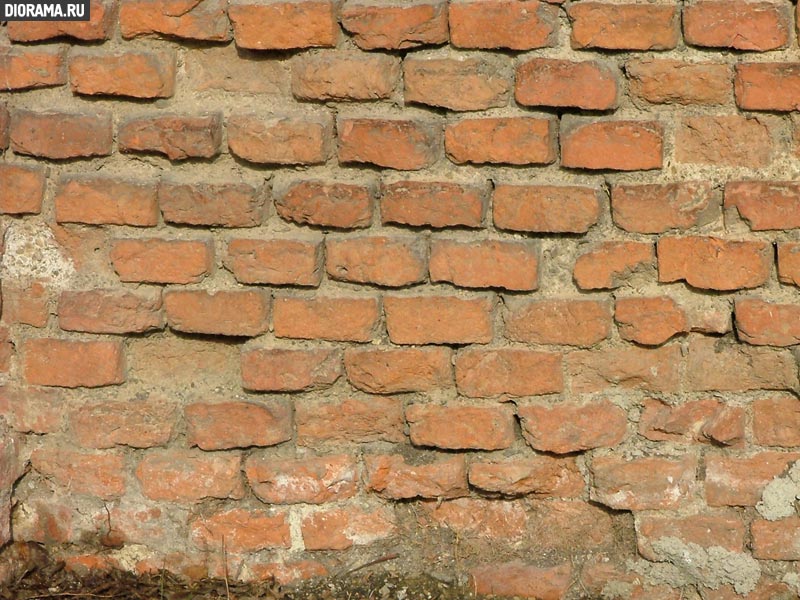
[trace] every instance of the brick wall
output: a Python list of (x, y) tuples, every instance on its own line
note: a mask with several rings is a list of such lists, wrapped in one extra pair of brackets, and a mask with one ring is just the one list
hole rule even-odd
[(418, 0), (235, 0), (93, 0), (91, 23), (8, 23), (1, 29), (0, 200), (3, 233), (0, 415), (25, 438), (20, 452), (31, 468), (15, 489), (13, 537), (47, 544), (73, 567), (115, 565), (140, 571), (165, 567), (194, 577), (225, 572), (246, 580), (275, 576), (283, 582), (331, 573), (396, 551), (401, 556), (385, 568), (470, 579), (477, 591), (540, 598), (772, 598), (800, 591), (800, 521), (793, 502), (800, 489), (800, 411), (798, 373), (800, 254), (800, 74), (795, 6), (787, 0), (608, 1)]

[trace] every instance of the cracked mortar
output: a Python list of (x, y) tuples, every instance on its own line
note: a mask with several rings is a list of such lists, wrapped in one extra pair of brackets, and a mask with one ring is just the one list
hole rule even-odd
[(762, 517), (770, 521), (774, 521), (796, 515), (796, 503), (800, 496), (800, 461), (796, 461), (785, 476), (774, 478), (764, 489), (761, 500), (755, 507)]

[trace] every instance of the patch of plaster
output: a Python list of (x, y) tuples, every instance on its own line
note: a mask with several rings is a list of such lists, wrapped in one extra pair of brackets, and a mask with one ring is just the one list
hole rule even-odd
[(783, 477), (776, 477), (766, 486), (762, 494), (761, 500), (757, 503), (756, 508), (760, 515), (767, 520), (774, 521), (795, 515), (797, 511), (797, 501), (800, 497), (800, 461), (796, 461), (791, 467), (787, 474)]
[(44, 281), (59, 289), (67, 288), (76, 273), (73, 263), (62, 251), (49, 227), (42, 223), (22, 221), (8, 225), (4, 237), (4, 249), (0, 266), (0, 278), (17, 281), (21, 283), (31, 283), (35, 281)]

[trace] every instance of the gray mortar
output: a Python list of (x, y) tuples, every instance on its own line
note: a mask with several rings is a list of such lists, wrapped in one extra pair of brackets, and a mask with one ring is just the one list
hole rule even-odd
[(774, 478), (764, 489), (761, 500), (755, 507), (762, 517), (770, 521), (774, 521), (795, 515), (797, 511), (797, 501), (800, 497), (800, 461), (796, 461), (785, 476)]

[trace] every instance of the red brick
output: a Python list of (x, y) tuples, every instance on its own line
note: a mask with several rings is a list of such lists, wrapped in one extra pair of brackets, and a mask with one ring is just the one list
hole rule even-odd
[(493, 194), (493, 215), (495, 227), (513, 231), (524, 231), (548, 233), (585, 233), (598, 221), (600, 213), (600, 191), (593, 188), (574, 186), (526, 185), (499, 184), (495, 186)]
[(494, 563), (472, 568), (469, 573), (469, 586), (478, 594), (482, 594), (528, 598), (534, 598), (542, 600), (557, 600), (565, 596), (572, 582), (572, 569), (570, 564), (566, 563), (551, 567), (540, 567), (524, 563), (519, 561), (504, 563)]
[(651, 346), (660, 345), (679, 333), (687, 333), (691, 328), (685, 311), (670, 297), (663, 296), (659, 297), (641, 298), (636, 297), (626, 298), (617, 298), (614, 317), (619, 327), (620, 336), (624, 339)]
[(742, 219), (746, 221), (752, 230), (757, 231), (800, 228), (800, 185), (794, 182), (764, 181), (741, 181), (727, 183), (725, 189), (724, 204), (725, 208), (735, 208)]
[(313, 112), (257, 115), (259, 114), (234, 113), (227, 119), (228, 146), (231, 153), (239, 158), (254, 163), (288, 165), (300, 164), (304, 165), (324, 163), (330, 155), (333, 136), (333, 120), (329, 112)]
[(27, 285), (15, 285), (7, 281), (2, 283), (2, 322), (9, 325), (18, 324), (24, 324), (39, 328), (46, 327), (50, 314), (50, 302), (53, 296), (52, 289), (42, 282), (35, 281)]
[(665, 5), (639, 4), (614, 4), (594, 2), (583, 2), (570, 6), (567, 12), (572, 24), (571, 44), (574, 49), (595, 48), (610, 50), (665, 50), (674, 48), (678, 45), (680, 15), (677, 7)]
[(659, 123), (652, 121), (636, 121), (614, 120), (588, 121), (576, 118), (562, 123), (561, 146), (561, 162), (564, 167), (604, 170), (630, 171), (660, 169), (663, 162), (663, 128)]
[(112, 123), (111, 114), (103, 110), (80, 113), (68, 113), (51, 110), (42, 112), (23, 110), (17, 110), (12, 115), (9, 135), (12, 150), (16, 153), (51, 159), (63, 159), (110, 155), (112, 151)]
[(611, 189), (611, 204), (614, 223), (624, 230), (635, 233), (663, 233), (672, 229), (683, 230), (708, 224), (719, 220), (721, 215), (719, 195), (709, 182), (695, 181), (663, 184), (652, 184), (614, 185)]
[(551, 164), (557, 159), (556, 141), (557, 121), (551, 118), (517, 117), (487, 118), (465, 119), (445, 126), (445, 148), (448, 158), (457, 164), (470, 163), (500, 163), (517, 165), (540, 164)]
[(391, 509), (382, 507), (371, 510), (352, 507), (344, 507), (315, 512), (308, 515), (301, 521), (301, 532), (306, 550), (344, 550), (354, 546), (366, 545), (392, 537), (396, 531), (395, 518)]
[(348, 381), (356, 388), (369, 393), (384, 394), (391, 394), (409, 392), (425, 392), (451, 387), (453, 382), (453, 368), (451, 364), (451, 351), (447, 348), (383, 348), (378, 347), (368, 349), (350, 348), (345, 351), (344, 360)]
[(270, 60), (260, 60), (258, 51), (242, 51), (232, 44), (227, 46), (185, 48), (184, 61), (189, 89), (196, 91), (205, 91), (220, 90), (237, 93), (251, 93), (285, 97), (289, 95), (291, 79), (288, 61)]
[(291, 407), (280, 401), (273, 401), (265, 405), (248, 402), (231, 401), (214, 403), (198, 402), (185, 407), (185, 416), (187, 427), (187, 444), (206, 450), (219, 450), (235, 448), (247, 448), (255, 446), (273, 446), (292, 439), (292, 426)]
[[(545, 58), (534, 58), (518, 65), (516, 72), (515, 97), (518, 104), (529, 106), (579, 108), (587, 110), (607, 110), (616, 108), (618, 101), (618, 74), (608, 64), (595, 61), (575, 61)], [(525, 6), (517, 1), (515, 5)]]
[(678, 392), (680, 377), (681, 352), (679, 346), (672, 345), (656, 349), (647, 349), (629, 346), (609, 349), (577, 351), (567, 355), (566, 364), (571, 380), (571, 389), (573, 393), (590, 393), (617, 388), (669, 392)]
[(339, 138), (338, 160), (342, 163), (365, 163), (400, 170), (418, 170), (432, 165), (438, 158), (440, 154), (441, 137), (440, 128), (432, 122), (427, 122), (412, 120), (367, 118), (360, 119), (340, 118), (337, 127)]
[(173, 95), (175, 86), (176, 66), (176, 58), (173, 53), (163, 52), (137, 52), (131, 51), (110, 53), (91, 50), (82, 50), (71, 54), (69, 61), (69, 72), (70, 82), (73, 93), (88, 95), (107, 95), (140, 98), (167, 98)]
[(591, 493), (592, 499), (616, 510), (651, 510), (674, 509), (689, 503), (693, 499), (696, 489), (695, 473), (697, 466), (695, 457), (685, 457), (679, 460), (653, 457), (628, 460), (620, 456), (609, 455), (592, 459), (593, 486)]
[(9, 21), (7, 27), (8, 36), (10, 40), (23, 42), (42, 41), (64, 36), (84, 41), (95, 41), (108, 39), (113, 31), (115, 13), (113, 3), (107, 0), (90, 0), (89, 7), (90, 21)]
[(386, 317), (386, 324), (390, 340), (396, 344), (452, 344), (489, 343), (493, 336), (492, 313), (495, 300), (491, 297), (481, 296), (466, 297), (444, 296), (384, 297), (384, 309)]
[(156, 292), (132, 292), (122, 289), (96, 289), (84, 291), (65, 291), (61, 293), (58, 305), (59, 327), (64, 330), (114, 334), (139, 333), (164, 327), (161, 296)]
[(326, 272), (333, 279), (355, 283), (364, 283), (389, 287), (400, 287), (422, 282), (427, 276), (427, 243), (422, 237), (390, 237), (382, 236), (335, 238), (328, 236), (325, 243), (326, 263)]
[(562, 402), (550, 405), (543, 404), (520, 406), (517, 413), (521, 420), (523, 436), (531, 447), (538, 451), (562, 454), (618, 445), (627, 435), (627, 416), (624, 410), (607, 400), (599, 400), (586, 403)]
[(207, 453), (197, 450), (172, 449), (148, 452), (135, 469), (135, 474), (141, 486), (143, 495), (149, 499), (173, 502), (194, 502), (208, 498), (230, 499), (241, 499), (244, 495), (244, 489), (240, 474), (241, 458), (238, 453)]
[(746, 531), (741, 516), (732, 511), (717, 513), (704, 513), (682, 517), (668, 517), (643, 515), (638, 518), (637, 543), (640, 555), (649, 560), (657, 561), (661, 557), (652, 547), (652, 543), (664, 538), (676, 538), (685, 544), (695, 544), (704, 548), (720, 547), (732, 552), (743, 553)]
[(193, 40), (212, 41), (227, 41), (231, 40), (230, 26), (227, 16), (227, 4), (222, 0), (193, 0), (187, 4), (170, 0), (125, 0), (121, 3), (119, 15), (120, 30), (123, 38), (128, 39), (140, 36), (154, 34)]
[(745, 418), (744, 410), (739, 407), (730, 407), (716, 400), (711, 399), (692, 401), (671, 405), (662, 401), (646, 399), (639, 423), (639, 434), (652, 441), (687, 443), (696, 442), (726, 445), (739, 445), (744, 441)]
[(0, 167), (0, 214), (38, 214), (41, 209), (46, 183), (45, 176), (45, 171), (42, 167), (8, 163), (3, 163)]
[[(553, 552), (568, 554), (582, 551), (596, 553), (613, 550), (616, 546), (614, 520), (606, 509), (581, 500), (569, 501), (556, 500), (546, 501), (530, 502), (532, 511), (531, 520), (531, 537), (536, 540), (535, 545), (536, 551)], [(549, 537), (546, 532), (552, 528), (560, 534)]]
[(182, 332), (232, 336), (257, 336), (268, 330), (269, 296), (260, 291), (224, 291), (210, 292), (199, 290), (172, 290), (165, 293), (164, 304), (168, 323), (171, 329)]
[(50, 388), (38, 388), (31, 386), (17, 386), (5, 385), (0, 387), (0, 414), (3, 414), (8, 424), (13, 430), (23, 433), (34, 433), (41, 434), (58, 432), (62, 426), (64, 411), (64, 400), (62, 390)]
[(241, 361), (242, 383), (244, 389), (258, 391), (303, 391), (328, 387), (341, 376), (341, 355), (333, 350), (322, 349), (314, 350), (254, 349), (243, 353)]
[(263, 207), (264, 201), (261, 189), (246, 183), (201, 183), (193, 184), (180, 182), (176, 180), (160, 181), (158, 188), (158, 200), (165, 222), (190, 225), (230, 227), (254, 227), (260, 225), (263, 217)]
[(238, 47), (261, 50), (279, 50), (315, 47), (332, 47), (336, 45), (339, 35), (339, 29), (336, 19), (336, 6), (332, 0), (257, 1), (253, 0), (239, 0), (228, 7), (228, 14), (233, 27), (235, 42)]
[[(776, 581), (765, 575), (760, 578), (756, 585), (755, 589), (745, 596), (749, 600), (768, 600), (783, 597), (790, 598), (793, 592), (791, 587), (785, 583)], [(708, 600), (736, 600), (742, 596), (737, 593), (733, 585), (721, 585), (717, 590), (708, 589), (706, 595)]]
[(427, 404), (412, 404), (406, 408), (405, 414), (410, 430), (411, 443), (420, 446), (429, 446), (451, 450), (465, 449), (488, 450), (508, 449), (514, 442), (515, 438), (513, 410), (507, 406), (472, 406), (451, 404), (446, 406)]
[(747, 457), (712, 455), (706, 455), (705, 487), (708, 506), (755, 506), (760, 499), (766, 485), (785, 471), (800, 455), (794, 453), (760, 452)]
[(322, 339), (336, 341), (368, 342), (373, 338), (379, 319), (379, 306), (376, 298), (318, 297), (312, 299), (285, 297), (276, 297), (274, 303), (274, 334), (279, 337), (306, 339)]
[(77, 341), (48, 338), (28, 339), (24, 345), (23, 369), (25, 380), (30, 384), (72, 388), (79, 387), (97, 387), (125, 383), (125, 363), (122, 343), (109, 341)]
[(743, 391), (765, 389), (797, 389), (798, 379), (796, 365), (790, 351), (767, 348), (758, 348), (741, 345), (732, 345), (726, 339), (698, 338), (690, 342), (687, 367), (687, 377), (688, 389), (698, 391)]
[(756, 298), (738, 298), (735, 304), (735, 322), (739, 340), (753, 345), (792, 346), (800, 343), (800, 304), (782, 304), (766, 301)]
[(800, 101), (796, 98), (800, 92), (800, 68), (795, 63), (746, 63), (736, 65), (736, 76), (734, 82), (737, 105), (743, 110), (793, 111), (800, 108)]
[(778, 277), (781, 283), (800, 286), (800, 243), (777, 243), (777, 263)]
[(488, 2), (481, 0), (464, 0), (449, 3), (449, 22), (451, 42), (454, 47), (495, 49), (528, 50), (556, 45), (559, 28), (558, 7), (539, 1), (524, 3), (513, 0), (499, 0)]
[(158, 224), (158, 204), (155, 184), (148, 182), (136, 182), (114, 178), (81, 175), (61, 177), (54, 198), (57, 222), (62, 223), (106, 224), (140, 226), (154, 226)]
[(652, 268), (655, 258), (654, 246), (650, 243), (640, 242), (601, 242), (579, 256), (575, 264), (573, 275), (575, 282), (579, 288), (585, 290), (619, 288), (634, 273)]
[(574, 497), (583, 495), (585, 484), (574, 458), (556, 458), (544, 455), (534, 457), (507, 460), (473, 461), (469, 466), (469, 484), (483, 491), (512, 495), (530, 495), (536, 497)]
[(403, 63), (404, 99), (406, 103), (416, 103), (458, 111), (470, 111), (507, 106), (511, 88), (511, 72), (509, 59), (497, 56), (483, 57), (456, 56), (451, 58), (436, 54), (428, 55), (421, 55), (416, 54), (405, 58)]
[(210, 272), (213, 262), (213, 248), (210, 242), (202, 240), (173, 240), (153, 238), (115, 240), (112, 244), (110, 256), (114, 269), (122, 281), (129, 282), (167, 283), (184, 284), (200, 282)]
[(402, 455), (369, 455), (364, 458), (366, 467), (367, 489), (376, 492), (383, 497), (395, 500), (418, 498), (453, 498), (468, 495), (466, 462), (462, 456), (416, 465), (408, 464)]
[(120, 125), (118, 136), (119, 149), (124, 152), (138, 152), (162, 154), (171, 160), (183, 160), (189, 158), (211, 158), (220, 153), (222, 134), (222, 118), (220, 112), (198, 116), (182, 115), (148, 116), (129, 119)]
[(633, 97), (655, 104), (704, 105), (716, 105), (729, 103), (732, 92), (730, 67), (726, 64), (709, 62), (694, 63), (676, 60), (647, 58), (629, 61), (625, 66), (625, 71), (630, 83), (630, 92)]
[(244, 470), (254, 494), (262, 501), (269, 504), (291, 504), (296, 503), (319, 504), (350, 498), (355, 494), (358, 488), (358, 473), (355, 461), (352, 457), (344, 455), (323, 456), (294, 459), (285, 459), (263, 456), (252, 456), (246, 461)]
[(770, 243), (755, 241), (739, 241), (727, 240), (711, 237), (662, 237), (657, 243), (659, 282), (670, 282), (685, 280), (687, 284), (696, 288), (726, 291), (747, 288), (754, 288), (764, 284), (768, 280), (773, 258), (773, 250)]
[(389, 98), (398, 84), (400, 77), (400, 58), (380, 54), (350, 53), (331, 51), (323, 53), (299, 55), (292, 60), (292, 91), (295, 97), (304, 100), (375, 100)]
[(225, 267), (231, 271), (238, 282), (248, 284), (290, 285), (315, 287), (319, 285), (322, 274), (322, 245), (319, 239), (273, 239), (267, 240), (238, 238), (231, 240), (228, 244), (227, 254), (224, 260)]
[(348, 0), (343, 6), (340, 16), (343, 28), (351, 34), (356, 45), (364, 50), (380, 49), (399, 50), (409, 49), (423, 45), (442, 44), (448, 41), (448, 14), (447, 3), (443, 0), (407, 0), (396, 3), (375, 3), (368, 0)]
[(15, 346), (11, 339), (11, 331), (6, 327), (0, 327), (0, 373), (8, 373), (11, 369), (11, 364), (16, 351)]
[(467, 349), (458, 353), (455, 364), (456, 382), (459, 393), (469, 397), (524, 396), (557, 393), (563, 391), (562, 364), (562, 357), (557, 354), (525, 349), (505, 348), (501, 349)]
[(84, 447), (106, 449), (121, 445), (137, 448), (146, 448), (166, 445), (170, 440), (176, 427), (177, 411), (175, 404), (160, 397), (150, 397), (142, 400), (134, 399), (123, 401), (107, 401), (95, 402), (81, 406), (71, 413), (69, 419), (71, 430), (79, 444)]
[(758, 519), (752, 522), (751, 532), (753, 540), (752, 545), (752, 553), (755, 558), (769, 560), (785, 560), (794, 561), (800, 559), (800, 517), (790, 517), (775, 522)]
[(457, 534), (460, 539), (475, 538), (482, 541), (486, 539), (505, 540), (522, 538), (525, 534), (528, 519), (525, 509), (517, 502), (478, 498), (460, 498), (443, 502), (429, 502), (422, 504), (422, 508), (427, 512), (431, 521)]
[(365, 443), (377, 441), (398, 442), (405, 440), (402, 404), (399, 399), (374, 397), (364, 400), (353, 399), (322, 404), (307, 402), (295, 402), (295, 416), (297, 435), (297, 444), (301, 446), (316, 446), (328, 443)]
[(586, 562), (581, 575), (580, 584), (586, 593), (598, 597), (602, 597), (603, 590), (613, 589), (618, 586), (621, 586), (615, 589), (623, 589), (626, 597), (632, 600), (680, 600), (681, 590), (662, 584), (657, 586), (646, 583), (638, 573), (628, 570), (628, 566), (623, 566), (622, 561), (615, 561), (606, 555), (598, 554)]
[(753, 403), (753, 432), (754, 442), (759, 445), (770, 446), (793, 447), (800, 446), (800, 401), (795, 397), (789, 394), (756, 399)]
[(9, 47), (0, 51), (0, 89), (5, 91), (38, 88), (62, 85), (67, 81), (64, 65), (64, 57), (63, 52), (60, 48), (48, 49)]
[(291, 544), (290, 527), (286, 513), (275, 513), (265, 510), (250, 510), (238, 508), (212, 514), (208, 516), (197, 516), (189, 522), (191, 541), (200, 548), (216, 551), (222, 543), (228, 552), (236, 553), (253, 552), (276, 548), (289, 548)]
[(445, 281), (461, 287), (480, 288), (501, 288), (519, 291), (534, 290), (538, 288), (538, 248), (533, 244), (495, 240), (486, 240), (475, 243), (441, 239), (432, 241), (430, 263), (430, 275), (433, 282)]
[(11, 122), (11, 116), (6, 103), (4, 102), (0, 104), (0, 150), (5, 150), (9, 147)]
[(611, 305), (605, 301), (556, 299), (534, 301), (516, 302), (509, 300), (506, 305), (509, 311), (505, 319), (505, 337), (514, 341), (538, 344), (558, 344), (584, 346), (591, 346), (609, 337), (611, 330)]
[(707, 116), (685, 117), (678, 123), (675, 138), (675, 159), (680, 163), (761, 168), (769, 165), (773, 152), (773, 143), (770, 131), (766, 123), (759, 119), (740, 115), (727, 115), (725, 116)]
[(368, 227), (371, 223), (373, 211), (373, 190), (367, 185), (313, 180), (293, 182), (286, 191), (276, 199), (275, 204), (278, 213), (283, 219), (300, 224), (347, 229)]
[(62, 447), (49, 446), (37, 448), (31, 455), (31, 464), (36, 471), (66, 487), (73, 493), (95, 496), (104, 500), (110, 500), (122, 496), (126, 490), (126, 472), (123, 457), (117, 454), (81, 452)]
[(480, 186), (453, 182), (433, 182), (404, 180), (383, 186), (380, 202), (382, 223), (439, 228), (462, 226), (476, 228), (481, 227), (486, 206), (485, 190)]
[(790, 21), (788, 7), (778, 2), (751, 2), (743, 0), (702, 0), (685, 7), (683, 15), (684, 38), (687, 44), (699, 46), (761, 51), (772, 50), (785, 46), (789, 40)]

